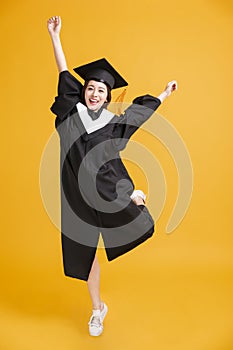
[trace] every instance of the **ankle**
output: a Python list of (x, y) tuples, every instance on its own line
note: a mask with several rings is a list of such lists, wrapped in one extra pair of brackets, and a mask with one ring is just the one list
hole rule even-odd
[(101, 300), (100, 310), (102, 311), (104, 307), (104, 304)]
[(145, 205), (145, 201), (140, 197), (138, 196), (134, 198), (133, 201), (135, 204), (139, 206), (140, 205)]
[(98, 310), (102, 311), (104, 307), (104, 303), (101, 301), (99, 305), (94, 305), (96, 306), (93, 305), (92, 309), (94, 310)]

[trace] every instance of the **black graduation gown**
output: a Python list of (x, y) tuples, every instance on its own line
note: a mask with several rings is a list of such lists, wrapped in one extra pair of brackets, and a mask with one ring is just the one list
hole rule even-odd
[[(59, 74), (58, 94), (51, 108), (52, 112), (56, 114), (55, 125), (60, 138), (61, 225), (63, 262), (65, 275), (87, 281), (98, 243), (100, 232), (102, 235), (106, 252), (109, 261), (131, 250), (153, 235), (154, 229), (154, 222), (147, 208), (143, 205), (138, 206), (129, 198), (134, 189), (134, 185), (120, 157), (119, 152), (124, 149), (130, 137), (153, 113), (157, 109), (161, 102), (158, 98), (148, 95), (137, 97), (121, 116), (112, 116), (111, 121), (101, 128), (88, 134), (81, 120), (76, 106), (81, 100), (82, 84), (68, 71), (64, 71)], [(98, 113), (88, 112), (92, 119), (99, 118), (103, 111), (103, 107)]]

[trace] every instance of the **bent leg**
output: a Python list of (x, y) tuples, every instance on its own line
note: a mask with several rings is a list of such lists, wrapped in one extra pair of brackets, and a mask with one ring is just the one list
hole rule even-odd
[[(145, 205), (144, 200), (140, 197), (136, 197), (132, 200), (136, 205), (143, 213), (145, 218), (142, 225), (146, 224), (148, 228), (142, 235), (138, 234), (137, 227), (135, 227), (135, 240), (133, 234), (131, 234), (132, 239), (125, 244), (119, 244), (124, 241), (124, 236), (127, 236), (129, 232), (127, 227), (123, 229), (119, 228), (119, 232), (116, 232), (109, 240), (107, 233), (103, 236), (105, 242), (107, 242), (106, 251), (109, 262), (110, 261), (116, 258), (121, 255), (122, 255), (135, 248), (153, 235), (155, 229), (154, 226), (154, 221), (148, 209)], [(120, 236), (118, 240), (117, 239), (118, 234)], [(130, 232), (132, 233), (132, 227)]]
[[(147, 208), (144, 201), (141, 197), (138, 196), (131, 200), (140, 208), (141, 212), (142, 211), (146, 214), (149, 220), (152, 224), (153, 227), (154, 225), (154, 221)], [(154, 231), (154, 226), (151, 231), (152, 234)]]

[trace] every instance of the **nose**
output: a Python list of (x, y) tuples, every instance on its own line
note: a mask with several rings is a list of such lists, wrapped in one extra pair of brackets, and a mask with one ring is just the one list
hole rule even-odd
[(96, 97), (97, 95), (97, 89), (93, 89), (93, 97)]

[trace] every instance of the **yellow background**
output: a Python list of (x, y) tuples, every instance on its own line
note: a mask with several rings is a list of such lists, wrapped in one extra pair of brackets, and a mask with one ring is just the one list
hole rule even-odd
[[(1, 299), (0, 348), (5, 350), (70, 349), (118, 349), (229, 350), (233, 348), (232, 319), (232, 192), (232, 60), (233, 6), (231, 1), (211, 0), (190, 2), (184, 1), (105, 1), (11, 1), (1, 3), (1, 148), (2, 152), (1, 169)], [(54, 115), (48, 110), (56, 93), (57, 73), (50, 40), (46, 26), (47, 17), (58, 14), (63, 18), (62, 40), (70, 69), (91, 60), (106, 57), (119, 69), (130, 84), (127, 91), (126, 100), (145, 93), (159, 94), (168, 80), (177, 79), (180, 88), (160, 107), (159, 112), (175, 126), (187, 145), (194, 168), (194, 189), (191, 205), (183, 221), (171, 235), (165, 235), (165, 228), (173, 206), (177, 191), (177, 174), (171, 158), (159, 142), (154, 144), (154, 152), (161, 163), (166, 176), (168, 191), (165, 208), (157, 224), (158, 233), (138, 249), (110, 263), (106, 262), (104, 252), (100, 252), (102, 275), (102, 296), (109, 306), (104, 335), (94, 340), (88, 335), (87, 328), (91, 307), (85, 282), (63, 277), (59, 233), (47, 216), (40, 197), (39, 180), (40, 159), (45, 145), (54, 128)], [(145, 186), (143, 176), (134, 174), (135, 184)], [(152, 211), (154, 198), (151, 193), (148, 204)]]

